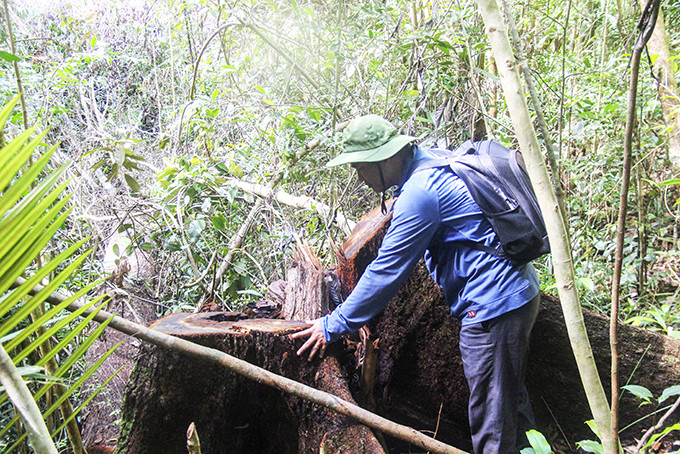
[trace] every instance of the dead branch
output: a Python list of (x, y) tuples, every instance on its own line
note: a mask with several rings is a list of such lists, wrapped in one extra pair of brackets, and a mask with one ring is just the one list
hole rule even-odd
[[(434, 453), (451, 454), (467, 454), (461, 450), (433, 439), (412, 428), (398, 424), (330, 394), (268, 371), (218, 350), (208, 348), (180, 338), (171, 336), (127, 320), (102, 310), (93, 317), (95, 321), (101, 323), (110, 319), (109, 327), (144, 341), (172, 351), (228, 368), (234, 372), (259, 383), (296, 396), (352, 418), (370, 427)], [(51, 304), (60, 304), (68, 298), (55, 291), (46, 300)], [(68, 311), (75, 311), (83, 307), (83, 303), (76, 301), (67, 306)], [(19, 277), (14, 283), (13, 288), (23, 285), (27, 281)], [(42, 290), (43, 286), (37, 285), (28, 293), (35, 295)], [(90, 308), (84, 311), (87, 316), (95, 311)]]
[(647, 431), (637, 445), (635, 449), (634, 454), (638, 454), (641, 450), (647, 443), (653, 434), (662, 428), (663, 428), (667, 420), (675, 411), (680, 405), (680, 396), (671, 407), (664, 415), (655, 426), (654, 426)]
[[(246, 192), (257, 195), (266, 199), (272, 199), (289, 206), (316, 211), (322, 217), (328, 219), (334, 214), (331, 206), (307, 196), (296, 196), (288, 193), (282, 190), (276, 190), (267, 186), (231, 178), (226, 182)], [(356, 223), (346, 218), (344, 214), (339, 211), (335, 211), (335, 220), (344, 233), (348, 235), (350, 234)]]

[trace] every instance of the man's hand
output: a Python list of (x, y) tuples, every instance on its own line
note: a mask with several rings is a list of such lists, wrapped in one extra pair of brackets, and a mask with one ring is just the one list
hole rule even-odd
[(297, 352), (297, 356), (302, 356), (304, 352), (311, 348), (308, 360), (311, 361), (318, 352), (319, 354), (319, 358), (323, 358), (327, 344), (324, 335), (322, 324), (322, 319), (318, 319), (313, 321), (306, 321), (313, 326), (301, 331), (300, 331), (291, 335), (293, 339), (308, 337), (307, 341), (300, 348)]

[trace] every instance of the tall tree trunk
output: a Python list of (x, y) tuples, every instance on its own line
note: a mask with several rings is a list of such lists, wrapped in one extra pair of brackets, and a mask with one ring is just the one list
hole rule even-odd
[[(659, 9), (659, 0), (651, 0), (643, 9), (642, 17), (638, 25), (640, 32), (635, 44), (632, 55), (630, 83), (628, 101), (628, 110), (624, 143), (623, 170), (622, 168), (620, 200), (616, 239), (616, 252), (612, 288), (610, 331), (611, 355), (611, 417), (612, 421), (611, 434), (613, 440), (618, 446), (618, 415), (619, 393), (618, 368), (618, 343), (617, 326), (620, 295), (620, 285), (622, 270), (628, 196), (631, 170), (633, 134), (635, 129), (636, 115), (636, 102), (640, 60), (644, 48), (650, 37)], [(606, 452), (616, 453), (614, 450)]]
[[(658, 13), (657, 22), (651, 37), (647, 44), (650, 54), (656, 55), (653, 71), (658, 80), (658, 93), (665, 122), (668, 130), (667, 137), (668, 142), (669, 158), (676, 170), (680, 172), (680, 100), (677, 82), (675, 76), (675, 66), (671, 58), (662, 9)], [(648, 2), (648, 0), (640, 0), (640, 5), (643, 10)]]
[(613, 452), (615, 448), (611, 435), (611, 420), (609, 406), (599, 377), (586, 331), (575, 281), (572, 257), (564, 221), (540, 151), (535, 131), (532, 124), (525, 98), (520, 82), (516, 61), (512, 52), (503, 18), (496, 0), (478, 0), (478, 5), (485, 23), (486, 32), (497, 62), (502, 85), (507, 101), (509, 110), (517, 136), (527, 164), (527, 169), (544, 216), (550, 240), (558, 290), (572, 347), (592, 413), (601, 435), (605, 452)]

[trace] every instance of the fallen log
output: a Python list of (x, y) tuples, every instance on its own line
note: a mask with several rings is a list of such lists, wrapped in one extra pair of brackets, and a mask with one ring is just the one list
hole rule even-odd
[[(466, 448), (458, 439), (467, 437), (467, 403), (469, 394), (458, 347), (460, 323), (450, 315), (442, 293), (421, 262), (407, 282), (382, 313), (370, 323), (371, 330), (379, 339), (379, 362), (375, 393), (378, 405), (378, 413), (413, 427), (439, 427), (438, 439)], [(527, 377), (527, 385), (541, 431), (573, 450), (576, 441), (595, 437), (584, 422), (592, 419), (569, 342), (561, 309), (555, 297), (543, 293), (541, 309), (532, 334)], [(629, 383), (645, 386), (657, 397), (667, 387), (680, 383), (680, 340), (623, 324), (619, 324), (620, 342), (620, 373)], [(365, 268), (374, 258), (389, 224), (389, 215), (383, 216), (377, 208), (360, 220), (352, 236), (344, 245), (338, 273), (345, 291), (350, 291)], [(603, 382), (609, 381), (609, 323), (607, 318), (585, 310), (584, 315), (597, 366)], [(640, 406), (640, 400), (626, 392), (620, 400), (621, 427), (632, 425), (622, 432), (623, 440), (641, 436), (642, 429), (654, 424), (649, 419), (633, 423), (655, 411), (649, 406)]]

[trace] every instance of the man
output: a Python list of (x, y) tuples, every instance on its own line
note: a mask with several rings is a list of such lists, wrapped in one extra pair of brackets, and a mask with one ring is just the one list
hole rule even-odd
[(470, 388), (469, 419), (475, 454), (516, 453), (528, 445), (525, 432), (534, 426), (533, 413), (523, 381), (529, 337), (538, 309), (538, 278), (531, 264), (517, 266), (506, 260), (474, 247), (474, 243), (495, 247), (499, 246), (499, 240), (462, 181), (446, 166), (432, 167), (436, 154), (412, 144), (416, 138), (399, 134), (393, 125), (377, 115), (366, 115), (353, 120), (344, 131), (343, 152), (328, 163), (328, 167), (349, 163), (357, 170), (359, 178), (375, 191), (381, 193), (396, 185), (399, 197), (393, 206), (393, 217), (376, 259), (369, 266), (346, 301), (330, 314), (313, 322), (311, 327), (292, 336), (296, 338), (308, 338), (296, 354), (301, 355), (308, 351), (310, 361), (317, 353), (322, 357), (327, 344), (357, 330), (383, 309), (409, 276), (423, 254), (430, 274), (442, 288), (452, 314), (461, 320), (460, 345), (465, 374)]

